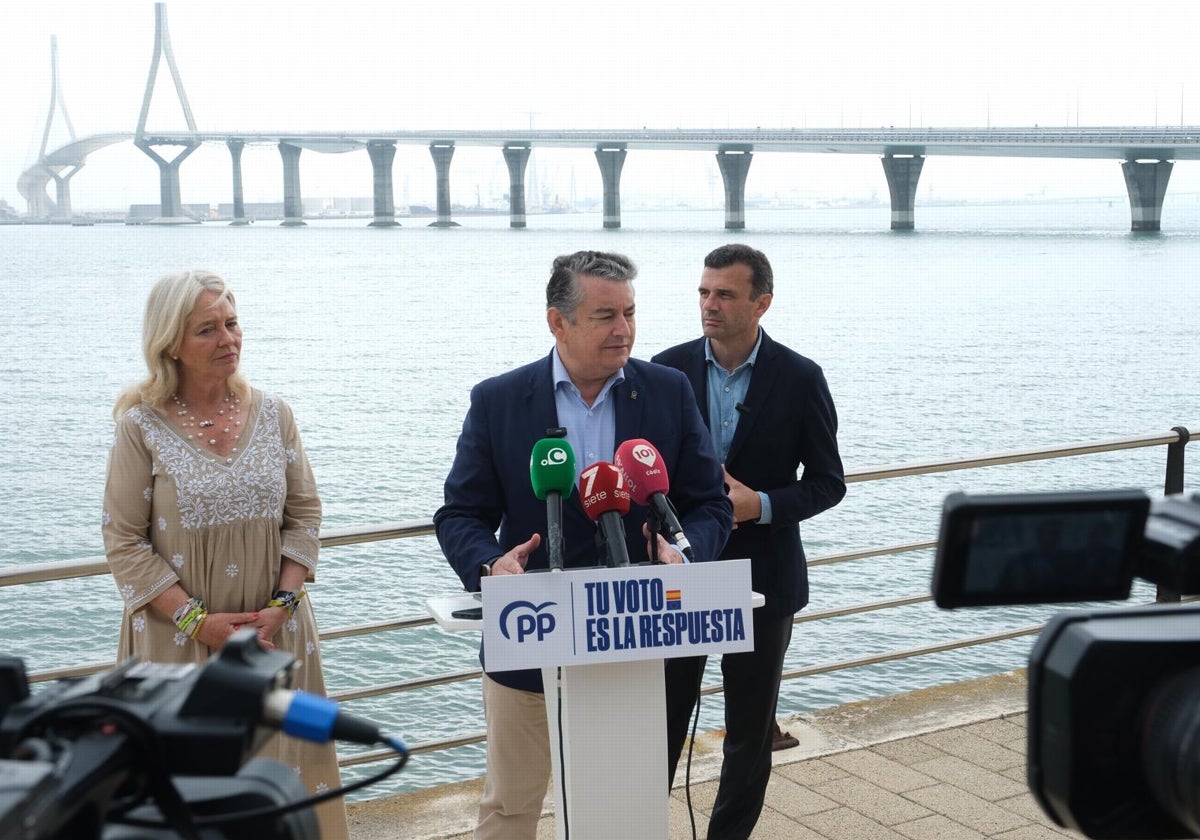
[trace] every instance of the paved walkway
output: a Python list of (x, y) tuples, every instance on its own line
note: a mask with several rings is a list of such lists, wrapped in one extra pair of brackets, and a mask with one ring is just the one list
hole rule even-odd
[[(765, 808), (753, 837), (757, 840), (1035, 840), (1082, 836), (1051, 824), (1029, 794), (1025, 782), (1025, 683), (1022, 671), (803, 714), (781, 721), (801, 741), (798, 747), (775, 753), (775, 766)], [(469, 840), (481, 786), (479, 780), (350, 805), (351, 840)], [(720, 759), (720, 732), (698, 736), (692, 759), (690, 795), (698, 839), (705, 836), (707, 814), (715, 795)], [(688, 840), (693, 837), (685, 790), (681, 781), (671, 795), (669, 838), (612, 838), (616, 840)], [(538, 840), (554, 840), (553, 798), (548, 796), (547, 811), (539, 824)]]

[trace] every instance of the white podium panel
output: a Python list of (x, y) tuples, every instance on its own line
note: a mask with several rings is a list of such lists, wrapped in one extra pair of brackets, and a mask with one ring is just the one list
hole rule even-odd
[(559, 665), (581, 665), (739, 652), (753, 650), (752, 596), (749, 559), (710, 563), (599, 568), (484, 578), (482, 584), (484, 644), (489, 672)]
[[(540, 668), (543, 676), (557, 803), (556, 835), (559, 840), (658, 840), (668, 835), (668, 798), (664, 659), (753, 650), (752, 608), (763, 604), (763, 597), (751, 591), (750, 561), (743, 559), (709, 563), (584, 569), (483, 578), (481, 595), (461, 594), (431, 598), (425, 603), (440, 626), (448, 630), (483, 630), (488, 671)], [(482, 607), (479, 620), (466, 611)]]
[[(566, 840), (568, 822), (570, 840), (665, 840), (668, 836), (668, 781), (664, 668), (662, 659), (646, 659), (637, 661), (542, 669), (550, 737), (556, 805), (556, 839)], [(561, 669), (561, 684), (555, 685)]]

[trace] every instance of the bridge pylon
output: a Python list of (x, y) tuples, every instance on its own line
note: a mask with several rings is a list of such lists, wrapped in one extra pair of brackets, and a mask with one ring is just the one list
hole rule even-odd
[(56, 185), (56, 201), (49, 198), (42, 187), (26, 196), (29, 214), (32, 218), (69, 220), (72, 216), (70, 192), (70, 180), (84, 165), (83, 156), (66, 163), (49, 163), (47, 157), (49, 141), (56, 114), (60, 112), (72, 143), (78, 140), (61, 93), (58, 68), (58, 48), (56, 36), (51, 35), (51, 92), (49, 109), (38, 154), (38, 165)]
[[(155, 2), (156, 22), (154, 52), (134, 140), (135, 145), (156, 162), (160, 170), (160, 217), (150, 220), (150, 224), (180, 224), (195, 223), (200, 220), (183, 215), (179, 176), (179, 168), (185, 158), (202, 145), (172, 50), (167, 23), (166, 8), (164, 2)], [(153, 96), (160, 60), (165, 55), (188, 130), (195, 138), (186, 140), (156, 138), (146, 133), (146, 123)], [(182, 146), (183, 150), (169, 161), (156, 152), (154, 146)]]

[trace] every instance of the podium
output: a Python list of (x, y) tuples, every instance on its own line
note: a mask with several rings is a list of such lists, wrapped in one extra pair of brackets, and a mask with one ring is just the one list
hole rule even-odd
[[(664, 659), (748, 651), (754, 648), (751, 608), (762, 605), (763, 597), (751, 591), (749, 559), (696, 564), (595, 568), (483, 578), (481, 597), (467, 593), (430, 599), (425, 603), (440, 626), (451, 631), (483, 631), (488, 671), (542, 668), (552, 756), (558, 839), (583, 840), (662, 838), (668, 836), (668, 795)], [(455, 618), (453, 612), (482, 605), (482, 619)]]

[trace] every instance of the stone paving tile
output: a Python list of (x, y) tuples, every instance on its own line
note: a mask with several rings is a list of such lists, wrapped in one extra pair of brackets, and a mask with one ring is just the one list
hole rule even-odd
[(1025, 761), (1023, 752), (1013, 750), (961, 729), (950, 729), (921, 736), (922, 741), (944, 752), (966, 760), (979, 767), (999, 772), (1015, 766), (1023, 766)]
[(781, 813), (794, 818), (803, 815), (836, 809), (840, 803), (822, 795), (812, 787), (795, 783), (789, 779), (773, 774), (768, 786), (766, 804)]
[(1013, 718), (1002, 718), (973, 724), (963, 727), (963, 731), (986, 739), (1024, 754), (1026, 739), (1025, 716), (1021, 715), (1019, 720)]
[(848, 778), (819, 785), (812, 790), (822, 796), (867, 814), (881, 823), (889, 826), (918, 819), (930, 815), (931, 810), (917, 803), (857, 777)]
[(1018, 782), (1028, 790), (1027, 777), (1027, 769), (1025, 765), (1010, 768), (1002, 772), (1003, 775)]
[(910, 792), (906, 796), (933, 811), (940, 813), (957, 822), (991, 837), (1004, 831), (1010, 831), (1030, 823), (1027, 819), (988, 801), (948, 784), (943, 784)]
[[(809, 827), (799, 824), (787, 816), (769, 807), (765, 807), (753, 832), (753, 840), (827, 840), (824, 836)], [(673, 835), (672, 837), (684, 838), (685, 835)], [(686, 836), (686, 840), (690, 840), (690, 834)], [(702, 833), (697, 837), (704, 837)]]
[(1027, 789), (1020, 794), (1007, 799), (997, 801), (996, 804), (1028, 819), (1033, 823), (1040, 823), (1053, 830), (1073, 836), (1078, 837), (1078, 833), (1058, 826), (1046, 815), (1031, 793)]
[(905, 840), (904, 835), (898, 833), (881, 823), (864, 816), (851, 808), (840, 808), (800, 818), (799, 822), (829, 840)]
[(1040, 825), (1032, 825), (996, 835), (992, 840), (1061, 840), (1065, 837), (1079, 838), (1083, 835), (1076, 833), (1065, 834)]
[(934, 779), (903, 764), (869, 750), (864, 749), (827, 757), (826, 762), (879, 786), (893, 793), (899, 793), (936, 783)]
[(943, 755), (944, 753), (933, 746), (924, 742), (918, 737), (910, 737), (875, 745), (870, 748), (873, 752), (908, 766)]
[[(715, 801), (718, 785), (718, 781), (694, 782), (690, 785), (690, 798), (692, 807), (710, 811)], [(687, 805), (689, 791), (681, 786), (676, 786), (671, 793), (671, 797)]]
[(1002, 774), (983, 769), (971, 762), (952, 756), (944, 756), (914, 765), (913, 770), (938, 780), (955, 786), (967, 792), (992, 802), (1027, 792), (1027, 788), (1024, 782), (1018, 782)]
[(983, 834), (959, 824), (939, 814), (930, 816), (919, 820), (894, 826), (895, 830), (911, 840), (987, 840)]
[(810, 786), (846, 777), (849, 773), (829, 762), (828, 757), (824, 759), (812, 759), (788, 765), (777, 766), (773, 770), (773, 776), (781, 776), (791, 780), (801, 785)]

